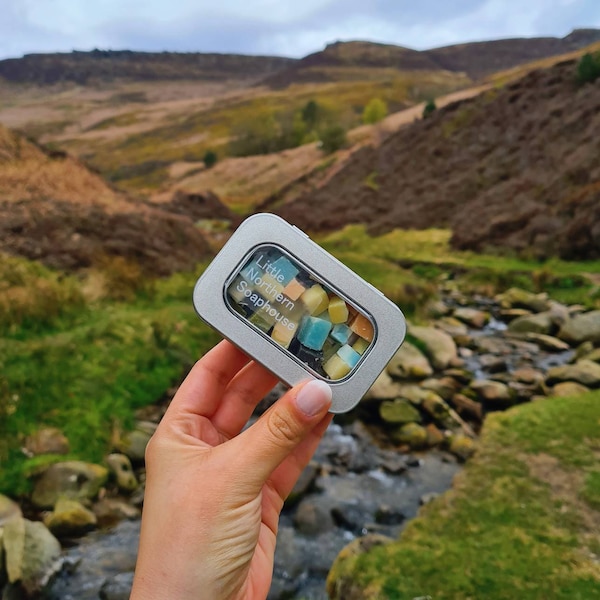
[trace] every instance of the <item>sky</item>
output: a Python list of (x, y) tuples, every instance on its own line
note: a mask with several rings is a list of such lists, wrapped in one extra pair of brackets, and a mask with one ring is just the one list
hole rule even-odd
[(300, 57), (321, 50), (327, 43), (360, 39), (424, 49), (462, 42), (513, 37), (554, 36), (562, 37), (577, 27), (600, 27), (600, 0), (293, 0), (116, 0), (0, 0), (0, 58), (19, 57), (26, 53), (100, 49), (127, 49), (143, 51), (186, 51), (255, 54)]

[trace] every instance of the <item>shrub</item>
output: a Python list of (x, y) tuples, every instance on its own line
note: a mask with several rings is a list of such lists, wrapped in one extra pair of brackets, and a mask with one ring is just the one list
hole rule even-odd
[(580, 84), (592, 83), (600, 77), (600, 53), (592, 54), (586, 53), (579, 62), (577, 66), (577, 79)]
[(363, 123), (368, 124), (374, 124), (379, 122), (385, 118), (388, 113), (388, 108), (385, 102), (379, 98), (374, 98), (365, 106), (362, 117)]
[(321, 108), (318, 103), (314, 100), (310, 100), (303, 108), (301, 112), (301, 116), (302, 120), (305, 124), (308, 130), (314, 129), (317, 125), (319, 121), (321, 114)]
[(424, 119), (428, 118), (433, 112), (437, 110), (437, 107), (435, 101), (431, 98), (425, 105), (422, 115)]
[(321, 133), (320, 139), (323, 151), (327, 154), (330, 154), (344, 147), (347, 143), (346, 129), (338, 124), (333, 124), (326, 127)]
[(208, 169), (212, 168), (216, 164), (218, 160), (218, 156), (217, 155), (214, 151), (210, 150), (208, 150), (205, 154), (203, 158), (204, 165)]

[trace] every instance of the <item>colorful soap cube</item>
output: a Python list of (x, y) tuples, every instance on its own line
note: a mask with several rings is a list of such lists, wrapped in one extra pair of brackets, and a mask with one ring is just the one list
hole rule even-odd
[(343, 324), (335, 324), (331, 332), (330, 337), (341, 344), (346, 344), (348, 341), (353, 331), (347, 325), (342, 323)]
[(265, 318), (264, 315), (259, 312), (255, 313), (249, 319), (251, 323), (257, 327), (262, 331), (266, 333), (270, 331), (273, 326), (273, 321)]
[(364, 354), (364, 353), (369, 346), (370, 345), (368, 341), (364, 339), (359, 337), (352, 345), (352, 348), (361, 355)]
[(288, 348), (291, 342), (296, 334), (298, 326), (298, 323), (294, 323), (284, 324), (284, 322), (278, 322), (274, 327), (271, 336), (272, 339), (283, 347)]
[(228, 287), (228, 294), (235, 302), (240, 303), (245, 299), (244, 291), (247, 289), (247, 285), (243, 277), (238, 276)]
[(329, 302), (328, 311), (331, 322), (336, 324), (345, 323), (348, 319), (349, 314), (347, 305), (345, 301), (341, 298), (337, 296), (333, 296)]
[(319, 284), (315, 284), (304, 292), (300, 298), (310, 315), (315, 315), (323, 312), (328, 309), (329, 299), (325, 290)]
[(330, 334), (323, 346), (322, 353), (323, 351), (323, 360), (326, 361), (330, 358), (335, 354), (336, 354), (340, 347), (340, 343), (332, 339)]
[(322, 374), (322, 369), (323, 357), (322, 352), (315, 350), (307, 348), (301, 345), (296, 354), (297, 358), (303, 362), (315, 371)]
[(344, 345), (337, 351), (337, 355), (347, 364), (352, 368), (354, 368), (362, 356), (357, 352), (349, 345)]
[(319, 318), (309, 316), (304, 319), (302, 323), (298, 334), (298, 338), (303, 345), (313, 350), (321, 350), (328, 336), (332, 326), (330, 322)]
[(338, 355), (340, 354), (334, 354), (329, 360), (324, 363), (323, 368), (329, 377), (333, 380), (337, 380), (342, 378), (346, 376), (351, 371), (351, 367)]
[(294, 266), (290, 260), (283, 256), (281, 256), (272, 263), (272, 273), (280, 282), (286, 285), (299, 273), (299, 269)]
[(371, 323), (368, 318), (363, 315), (359, 313), (353, 320), (350, 325), (351, 329), (362, 338), (370, 342), (373, 340), (374, 332), (373, 327)]
[(302, 294), (306, 291), (306, 287), (296, 279), (294, 278), (284, 288), (282, 293), (289, 298), (294, 301), (298, 300)]

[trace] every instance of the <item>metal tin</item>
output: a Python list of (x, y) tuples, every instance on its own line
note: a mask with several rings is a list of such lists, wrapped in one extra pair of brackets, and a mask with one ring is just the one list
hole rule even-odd
[(298, 228), (271, 214), (259, 214), (246, 218), (196, 283), (193, 295), (194, 307), (200, 318), (290, 386), (310, 378), (323, 379), (331, 386), (333, 399), (331, 411), (335, 413), (347, 412), (356, 406), (402, 343), (406, 330), (405, 319), (400, 309), (377, 290), (320, 247)]

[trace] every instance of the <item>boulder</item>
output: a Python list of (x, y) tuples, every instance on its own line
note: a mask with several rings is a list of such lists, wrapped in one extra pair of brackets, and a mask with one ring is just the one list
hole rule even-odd
[(516, 333), (533, 333), (547, 335), (551, 334), (556, 328), (553, 315), (549, 311), (541, 313), (520, 317), (510, 322), (508, 326), (508, 331)]
[(97, 516), (78, 501), (60, 497), (55, 506), (54, 511), (50, 513), (45, 517), (44, 522), (51, 532), (60, 539), (72, 537), (80, 537), (97, 526)]
[(458, 434), (451, 437), (448, 449), (450, 452), (460, 460), (464, 462), (474, 454), (476, 450), (476, 442), (471, 438), (462, 434)]
[(547, 311), (551, 305), (549, 300), (547, 294), (537, 294), (518, 288), (511, 288), (501, 294), (497, 295), (495, 299), (503, 309), (524, 308), (536, 313)]
[(541, 348), (549, 352), (564, 352), (569, 350), (570, 346), (565, 342), (553, 336), (529, 332), (523, 335), (523, 340), (537, 344)]
[(463, 394), (455, 394), (451, 401), (457, 412), (462, 417), (468, 419), (474, 419), (480, 422), (483, 420), (483, 408), (480, 402), (475, 401)]
[(453, 360), (457, 358), (457, 348), (455, 343), (451, 336), (444, 332), (438, 329), (430, 327), (412, 326), (409, 329), (409, 334), (417, 340), (434, 368), (441, 370), (446, 368)]
[(434, 378), (427, 379), (421, 382), (421, 388), (433, 392), (445, 400), (449, 400), (454, 394), (460, 390), (462, 386), (460, 382), (452, 376), (447, 376), (438, 379)]
[(292, 506), (301, 500), (314, 486), (320, 471), (320, 465), (312, 460), (304, 469), (286, 500), (286, 507)]
[(538, 387), (542, 384), (544, 380), (544, 376), (541, 372), (529, 367), (525, 367), (515, 370), (512, 374), (512, 379), (517, 382), (533, 386)]
[(10, 520), (4, 527), (3, 538), (7, 574), (10, 583), (19, 582), (28, 595), (38, 594), (47, 584), (49, 580), (61, 567), (61, 547), (59, 542), (41, 522), (33, 522), (19, 517)]
[(462, 307), (454, 310), (453, 317), (473, 328), (482, 329), (490, 320), (490, 314), (487, 312), (472, 308), (466, 307)]
[(299, 532), (308, 535), (315, 535), (333, 528), (335, 524), (331, 512), (331, 507), (319, 496), (304, 499), (299, 505), (293, 517), (294, 525)]
[(532, 314), (531, 310), (516, 308), (514, 309), (504, 309), (500, 310), (499, 315), (500, 319), (505, 322), (510, 322), (520, 317), (526, 316)]
[(470, 389), (474, 391), (478, 399), (493, 408), (506, 408), (512, 406), (516, 400), (516, 394), (505, 384), (497, 381), (489, 380), (475, 380), (470, 385)]
[(416, 347), (409, 342), (405, 341), (389, 362), (386, 368), (388, 374), (395, 379), (423, 379), (430, 376), (433, 372), (428, 360)]
[(553, 385), (557, 383), (569, 381), (579, 383), (590, 388), (595, 388), (600, 387), (600, 364), (589, 360), (583, 359), (574, 364), (570, 364), (554, 367), (548, 371), (546, 381), (547, 385)]
[(598, 363), (600, 363), (600, 348), (598, 348), (583, 356), (582, 358)]
[(450, 309), (443, 301), (439, 300), (429, 300), (425, 305), (423, 309), (424, 314), (431, 318), (437, 319), (438, 318), (443, 317), (449, 314)]
[(421, 449), (427, 447), (428, 438), (426, 429), (422, 426), (416, 423), (408, 423), (397, 428), (391, 431), (391, 437), (393, 441), (399, 444), (406, 444), (412, 449)]
[(125, 520), (135, 520), (141, 518), (141, 511), (136, 507), (118, 498), (114, 498), (104, 497), (93, 505), (92, 509), (97, 519), (97, 523), (99, 528), (109, 527), (114, 525), (120, 521)]
[(139, 421), (134, 430), (125, 434), (118, 444), (118, 450), (129, 457), (131, 461), (138, 464), (144, 462), (145, 458), (145, 452), (147, 444), (157, 428), (157, 424), (147, 421)]
[(557, 397), (565, 397), (581, 395), (590, 391), (589, 388), (579, 383), (574, 382), (570, 381), (559, 383), (554, 386), (551, 391), (551, 395)]
[(447, 333), (454, 339), (460, 338), (468, 335), (468, 329), (466, 325), (461, 321), (453, 317), (445, 317), (435, 322), (436, 328), (440, 329)]
[(362, 401), (381, 400), (393, 399), (399, 396), (399, 384), (393, 381), (385, 369), (375, 381), (364, 397)]
[(127, 573), (120, 573), (114, 576), (108, 578), (102, 586), (99, 592), (99, 598), (102, 600), (129, 600), (132, 588), (134, 574), (132, 571)]
[(381, 504), (375, 511), (375, 521), (377, 524), (388, 525), (397, 525), (401, 523), (406, 519), (406, 515), (400, 510), (385, 504)]
[(0, 493), (0, 527), (1, 527), (10, 520), (17, 517), (22, 517), (22, 513), (19, 505), (8, 497)]
[(558, 334), (559, 338), (572, 345), (578, 345), (584, 342), (589, 341), (596, 344), (600, 343), (600, 310), (596, 310), (578, 315), (567, 321), (561, 328)]
[(451, 415), (450, 407), (448, 405), (442, 398), (435, 393), (431, 392), (427, 397), (425, 397), (421, 403), (421, 409), (432, 417), (435, 423), (445, 428), (451, 428), (455, 423)]
[(435, 424), (429, 423), (425, 427), (427, 434), (427, 443), (428, 447), (433, 447), (437, 446), (441, 444), (445, 441), (445, 436)]
[(69, 443), (67, 439), (60, 429), (52, 427), (46, 427), (39, 430), (27, 437), (24, 446), (28, 453), (32, 455), (55, 454), (65, 455), (69, 453)]
[(421, 422), (421, 416), (419, 412), (408, 400), (399, 398), (397, 399), (382, 402), (379, 408), (379, 413), (381, 418), (385, 423), (394, 424), (417, 423)]
[(108, 477), (108, 470), (104, 467), (94, 464), (77, 461), (68, 461), (60, 463), (53, 464), (44, 471), (35, 482), (32, 497), (33, 504), (38, 508), (53, 508), (60, 496), (76, 500), (90, 499), (94, 498), (105, 484)]
[(326, 590), (330, 600), (354, 600), (364, 597), (360, 586), (356, 585), (351, 573), (358, 556), (370, 551), (374, 547), (385, 545), (390, 543), (394, 540), (379, 534), (368, 534), (357, 538), (341, 550), (334, 562), (327, 577), (326, 584)]
[(130, 459), (125, 454), (112, 453), (105, 459), (110, 471), (115, 478), (118, 488), (124, 492), (133, 492), (139, 485), (133, 470)]

